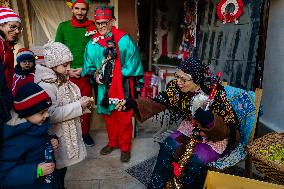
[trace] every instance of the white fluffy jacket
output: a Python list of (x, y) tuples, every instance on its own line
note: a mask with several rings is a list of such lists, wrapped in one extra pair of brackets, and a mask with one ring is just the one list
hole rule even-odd
[(34, 82), (40, 85), (48, 94), (50, 96), (52, 101), (52, 105), (49, 109), (49, 115), (52, 123), (51, 132), (52, 134), (56, 134), (59, 139), (59, 150), (55, 152), (56, 166), (58, 169), (72, 165), (77, 163), (83, 160), (87, 155), (85, 146), (82, 137), (82, 132), (81, 128), (80, 117), (82, 114), (82, 109), (79, 100), (81, 97), (80, 91), (77, 85), (68, 80), (64, 83), (60, 85), (57, 81), (57, 76), (55, 72), (51, 69), (40, 65), (36, 65), (35, 75)]

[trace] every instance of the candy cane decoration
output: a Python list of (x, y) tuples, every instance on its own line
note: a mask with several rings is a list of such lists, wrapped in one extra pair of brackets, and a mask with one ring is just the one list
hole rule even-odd
[(220, 79), (222, 75), (221, 71), (220, 73), (219, 71), (217, 74), (217, 81), (214, 83), (213, 88), (208, 98), (206, 106), (205, 111), (210, 109), (209, 108), (209, 107), (212, 103), (214, 99), (217, 89), (217, 85), (220, 80)]
[[(242, 0), (221, 0), (220, 4), (219, 2), (218, 4), (216, 10), (217, 8), (217, 14), (219, 18), (219, 19), (223, 21), (223, 24), (235, 22), (233, 23), (238, 24), (238, 20), (239, 18), (243, 13), (243, 4)], [(234, 6), (234, 11), (232, 12), (227, 12), (226, 9), (229, 4), (233, 4)]]

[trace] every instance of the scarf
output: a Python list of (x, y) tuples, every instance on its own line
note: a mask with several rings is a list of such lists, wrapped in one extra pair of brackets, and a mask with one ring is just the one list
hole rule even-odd
[[(109, 91), (109, 98), (116, 99), (120, 99), (118, 100), (124, 99), (123, 85), (122, 82), (122, 74), (120, 57), (120, 53), (119, 49), (118, 42), (125, 34), (126, 33), (118, 29), (113, 26), (111, 30), (115, 44), (116, 44), (117, 54), (117, 58), (115, 59), (113, 71), (113, 77), (111, 85)], [(106, 46), (106, 42), (112, 38), (112, 36), (107, 37), (103, 36), (102, 36), (98, 33), (97, 33), (92, 36), (92, 40), (97, 43), (104, 47)]]
[[(63, 131), (63, 136), (66, 144), (67, 150), (67, 154), (69, 159), (74, 158), (79, 158), (79, 140), (80, 140), (77, 135), (77, 129), (78, 125), (80, 128), (81, 124), (80, 121), (80, 117), (64, 121), (61, 123)], [(79, 88), (73, 83), (68, 80), (68, 81), (59, 86), (58, 91), (58, 98), (59, 106), (64, 106), (64, 105), (72, 103), (80, 99), (80, 97), (81, 97)]]
[(73, 27), (78, 28), (86, 28), (87, 33), (90, 32), (94, 31), (95, 30), (95, 26), (93, 21), (88, 19), (89, 18), (85, 18), (83, 22), (78, 22), (73, 15), (71, 21)]

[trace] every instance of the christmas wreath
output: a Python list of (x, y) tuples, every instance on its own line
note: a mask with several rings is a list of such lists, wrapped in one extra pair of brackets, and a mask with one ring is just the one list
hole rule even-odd
[[(216, 9), (217, 9), (217, 13), (218, 17), (222, 22), (223, 20), (223, 24), (235, 22), (233, 23), (237, 24), (238, 22), (238, 18), (242, 15), (243, 11), (243, 4), (242, 0), (221, 0), (221, 2), (219, 2)], [(229, 5), (233, 5), (234, 6), (234, 10), (231, 12), (229, 12), (228, 13), (227, 8)]]

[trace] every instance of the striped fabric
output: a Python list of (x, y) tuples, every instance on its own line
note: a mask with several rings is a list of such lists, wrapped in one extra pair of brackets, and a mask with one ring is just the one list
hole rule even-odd
[(0, 24), (8, 22), (17, 21), (17, 22), (21, 22), (20, 18), (12, 9), (1, 6), (0, 7)]
[(40, 102), (45, 100), (49, 98), (48, 94), (43, 90), (39, 92), (27, 97), (27, 98), (20, 100), (22, 101), (16, 101), (15, 99), (14, 104), (14, 108), (17, 110), (23, 110), (31, 107), (39, 103)]

